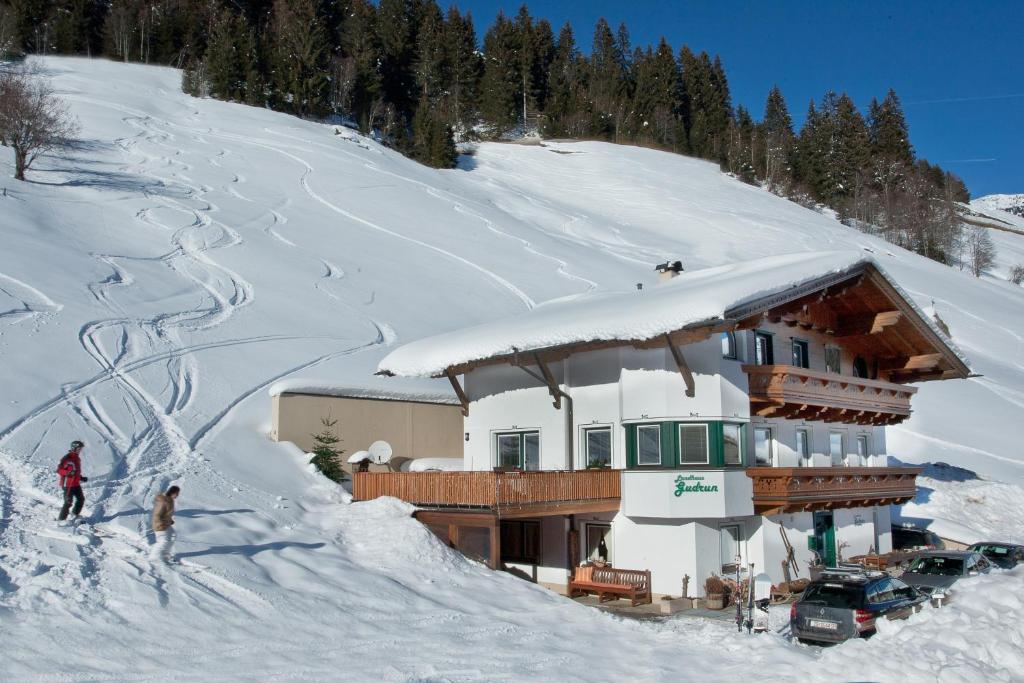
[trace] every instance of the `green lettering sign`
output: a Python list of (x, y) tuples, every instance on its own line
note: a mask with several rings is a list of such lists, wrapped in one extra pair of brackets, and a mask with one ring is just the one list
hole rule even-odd
[(703, 484), (704, 476), (692, 475), (678, 475), (674, 481), (676, 487), (674, 493), (675, 497), (679, 497), (686, 493), (719, 492), (718, 484)]

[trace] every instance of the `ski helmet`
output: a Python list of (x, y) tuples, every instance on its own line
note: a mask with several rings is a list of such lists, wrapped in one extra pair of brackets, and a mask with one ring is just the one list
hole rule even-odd
[(70, 448), (73, 450), (84, 448), (84, 444), (85, 445), (82, 441), (78, 440), (71, 441)]

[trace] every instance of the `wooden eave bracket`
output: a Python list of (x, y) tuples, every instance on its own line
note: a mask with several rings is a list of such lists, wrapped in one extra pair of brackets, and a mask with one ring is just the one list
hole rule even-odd
[(691, 398), (695, 396), (695, 382), (691, 371), (687, 364), (681, 349), (678, 348), (673, 342), (670, 335), (666, 334), (665, 337), (666, 342), (673, 356), (674, 360), (686, 386), (685, 395)]
[(553, 375), (545, 362), (540, 357), (538, 353), (533, 353), (534, 359), (541, 372), (550, 394), (553, 400), (553, 406), (557, 409), (561, 409), (561, 397), (562, 393)]
[(450, 368), (445, 373), (451, 383), (452, 387), (460, 401), (462, 408), (462, 413), (464, 417), (468, 417), (469, 413), (469, 401), (462, 386), (459, 382), (454, 372)]

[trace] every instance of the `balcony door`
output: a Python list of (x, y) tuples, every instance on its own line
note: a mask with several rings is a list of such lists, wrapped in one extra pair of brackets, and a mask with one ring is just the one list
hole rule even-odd
[(814, 526), (814, 549), (826, 567), (836, 567), (836, 553), (834, 519), (831, 511), (814, 512), (813, 520)]
[(529, 431), (527, 432), (514, 432), (500, 433), (496, 435), (497, 466), (502, 468), (526, 470), (530, 471), (539, 470), (539, 431)]

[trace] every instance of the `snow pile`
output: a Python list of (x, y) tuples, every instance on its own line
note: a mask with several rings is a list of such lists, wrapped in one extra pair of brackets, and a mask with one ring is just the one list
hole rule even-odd
[(413, 472), (438, 471), (462, 471), (464, 468), (464, 462), (462, 458), (429, 457), (427, 458), (420, 458), (409, 461), (403, 464), (403, 469)]
[(375, 376), (367, 379), (362, 385), (346, 385), (319, 379), (293, 378), (283, 379), (272, 384), (268, 390), (268, 394), (273, 397), (286, 393), (318, 395), (340, 397), (452, 404), (458, 405), (459, 401), (448, 380), (410, 379), (388, 379)]
[(815, 665), (814, 679), (826, 681), (847, 680), (900, 680), (909, 683), (999, 681), (1019, 681), (1024, 669), (1024, 578), (1024, 566), (1008, 572), (998, 570), (986, 575), (960, 581), (955, 585), (953, 601), (941, 609), (928, 608), (904, 621), (878, 621), (878, 635), (868, 640), (851, 641), (824, 651)]
[(902, 523), (930, 530), (945, 538), (968, 544), (985, 541), (1024, 543), (1024, 487), (981, 478), (971, 471), (939, 463), (926, 466), (924, 473), (917, 478), (918, 491), (915, 500), (899, 508), (894, 508), (894, 523)]

